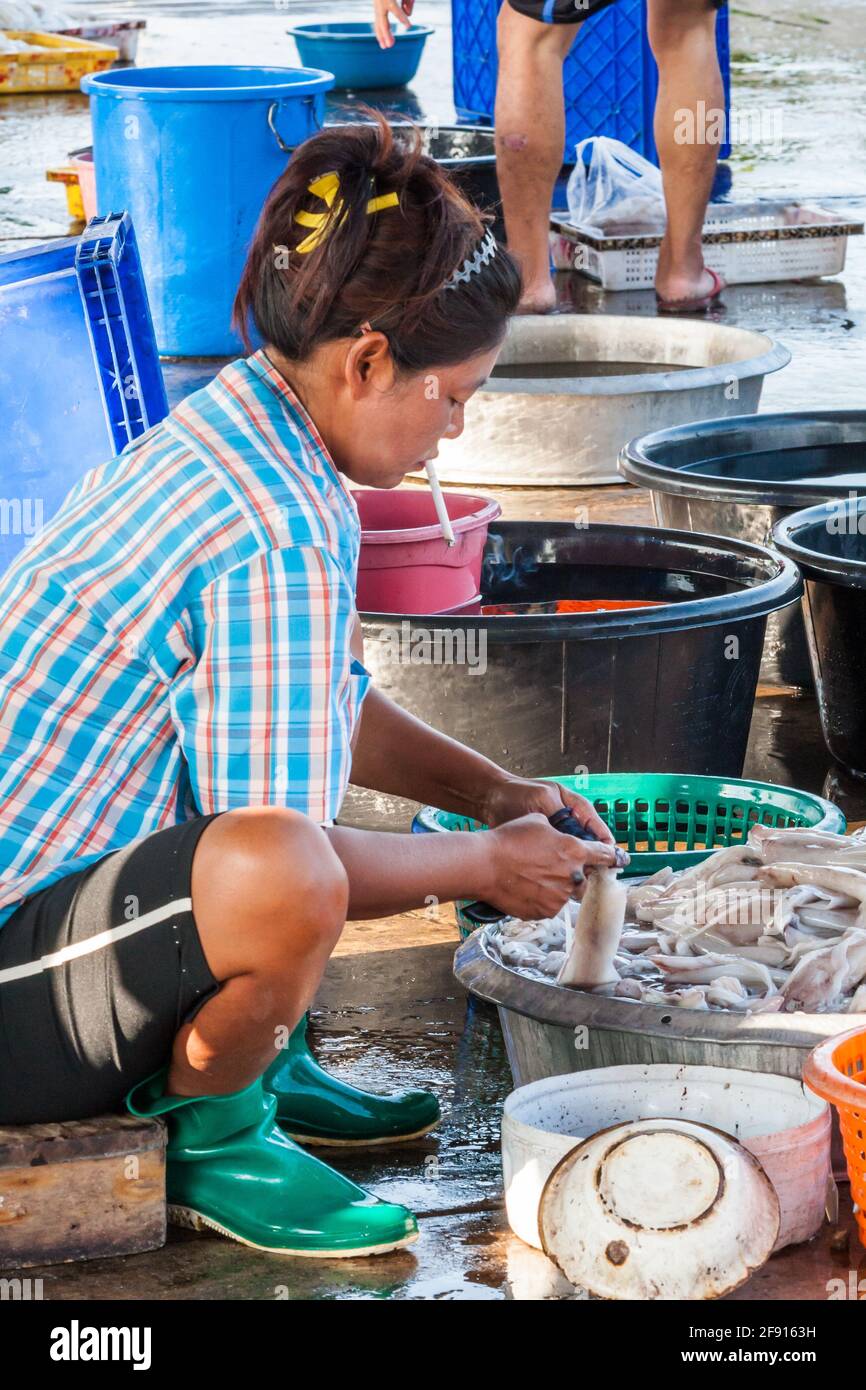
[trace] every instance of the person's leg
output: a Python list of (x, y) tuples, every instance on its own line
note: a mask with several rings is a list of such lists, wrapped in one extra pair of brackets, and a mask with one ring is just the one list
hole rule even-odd
[(348, 898), (346, 875), (324, 832), (301, 815), (266, 807), (191, 821), (154, 833), (37, 893), (10, 916), (0, 934), (0, 1123), (19, 1125), (85, 1118), (125, 1106), (136, 1116), (161, 1116), (167, 1125), (166, 1191), (171, 1219), (196, 1227), (214, 1228), (244, 1243), (283, 1254), (331, 1256), (365, 1255), (401, 1247), (417, 1237), (417, 1224), (406, 1208), (377, 1200), (291, 1142), (276, 1122), (277, 1100), (265, 1092), (261, 1076), (280, 1042), (298, 1025), (343, 926)]
[(517, 12), (506, 0), (499, 14), (498, 31), (499, 70), (495, 109), (497, 171), (509, 248), (520, 263), (524, 284), (521, 305), (522, 312), (548, 312), (555, 306), (555, 292), (550, 273), (549, 216), (554, 186), (563, 162), (565, 131), (563, 84), (563, 64), (580, 24), (547, 24)]
[(348, 894), (346, 874), (323, 831), (303, 815), (277, 808), (253, 808), (225, 813), (209, 823), (197, 845), (190, 878), (193, 914), (207, 961), (221, 988), (179, 1032), (175, 1040), (167, 1084), (170, 1093), (187, 1096), (233, 1092), (260, 1077), (273, 1058), (281, 1037), (290, 1035), (309, 1005), (345, 922)]
[(207, 825), (196, 846), (190, 877), (190, 897), (199, 941), (219, 989), (177, 1033), (167, 1074), (159, 1073), (133, 1088), (126, 1102), (134, 1115), (160, 1115), (168, 1125), (167, 1195), (171, 1220), (198, 1229), (212, 1229), (253, 1247), (290, 1255), (349, 1257), (382, 1253), (410, 1244), (417, 1236), (417, 1222), (405, 1208), (375, 1198), (291, 1142), (277, 1123), (277, 1099), (264, 1089), (261, 1075), (304, 1015), (344, 924), (348, 900), (347, 876), (323, 831), (304, 816), (277, 808), (254, 808), (226, 813)]
[[(655, 287), (660, 299), (669, 302), (692, 299), (710, 293), (714, 280), (704, 266), (700, 235), (717, 165), (718, 144), (699, 140), (680, 142), (676, 133), (687, 128), (681, 113), (694, 112), (693, 129), (698, 135), (698, 102), (707, 113), (724, 108), (724, 95), (715, 37), (717, 10), (710, 0), (648, 0), (648, 36), (660, 73), (654, 127), (663, 180), (667, 213), (667, 229), (660, 251)], [(703, 134), (713, 133), (713, 122)]]
[(231, 1092), (262, 1075), (265, 1089), (277, 1099), (277, 1120), (288, 1135), (309, 1144), (366, 1146), (415, 1138), (435, 1127), (441, 1116), (435, 1095), (409, 1089), (383, 1096), (364, 1091), (329, 1075), (315, 1060), (306, 1043), (306, 1012), (345, 919), (348, 894), (347, 874), (324, 832), (304, 817), (288, 811), (262, 809), (228, 813), (213, 821), (201, 837), (191, 869), (193, 911), (204, 952), (216, 977), (225, 981), (220, 991), (176, 1037), (167, 1088), (173, 1094), (189, 1095)]

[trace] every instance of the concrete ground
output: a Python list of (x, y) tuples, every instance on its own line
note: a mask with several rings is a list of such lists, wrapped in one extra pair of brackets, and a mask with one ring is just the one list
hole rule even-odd
[[(437, 914), (419, 911), (380, 921), (350, 924), (330, 964), (314, 1012), (311, 1034), (319, 1057), (337, 1074), (377, 1090), (415, 1084), (435, 1090), (446, 1114), (438, 1133), (411, 1144), (328, 1160), (380, 1196), (406, 1203), (420, 1215), (421, 1239), (408, 1250), (372, 1260), (284, 1260), (218, 1238), (173, 1230), (166, 1248), (151, 1254), (29, 1271), (43, 1280), (46, 1299), (519, 1299), (581, 1299), (546, 1258), (511, 1235), (504, 1215), (499, 1160), (499, 1116), (512, 1083), (495, 1010), (466, 996), (451, 974), (457, 935), (450, 908)], [(745, 774), (817, 791), (832, 790), (853, 823), (866, 819), (866, 789), (840, 780), (822, 744), (814, 699), (767, 691), (758, 695)], [(866, 1275), (866, 1252), (858, 1242), (846, 1188), (842, 1188), (838, 1234), (828, 1226), (813, 1242), (775, 1257), (731, 1298), (749, 1300), (824, 1300), (830, 1280)], [(649, 524), (648, 500), (635, 489), (614, 487), (581, 492), (593, 519)], [(520, 490), (497, 493), (508, 517), (564, 517), (573, 514), (574, 492)]]

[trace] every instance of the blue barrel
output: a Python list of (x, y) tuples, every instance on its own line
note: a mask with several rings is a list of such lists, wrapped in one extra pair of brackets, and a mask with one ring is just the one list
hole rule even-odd
[(325, 93), (333, 84), (333, 75), (316, 69), (225, 66), (186, 66), (113, 70), (84, 77), (81, 88), (90, 95), (99, 211), (128, 211), (133, 218), (160, 353), (175, 356), (221, 356), (235, 354), (241, 345), (230, 329), (231, 308), (251, 236), (269, 190), (285, 168), (290, 151), (322, 126)]

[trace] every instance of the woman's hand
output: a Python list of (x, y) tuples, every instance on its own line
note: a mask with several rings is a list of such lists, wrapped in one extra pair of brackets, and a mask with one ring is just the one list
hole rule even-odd
[(612, 834), (588, 800), (558, 783), (504, 776), (493, 783), (485, 796), (482, 818), (487, 825), (495, 827), (537, 811), (548, 817), (565, 806), (571, 809), (579, 823), (594, 834), (601, 842), (612, 845), (614, 841)]
[(612, 844), (580, 840), (555, 830), (549, 823), (544, 813), (533, 813), (508, 821), (500, 827), (478, 835), (488, 851), (488, 869), (490, 880), (484, 897), (501, 910), (519, 918), (530, 920), (554, 916), (569, 898), (579, 898), (583, 893), (585, 873), (594, 866), (615, 867), (616, 851)]
[(389, 15), (393, 15), (404, 27), (409, 28), (411, 24), (411, 17), (414, 7), (414, 0), (388, 0), (374, 0), (374, 32), (381, 48), (387, 49), (393, 46), (395, 42), (389, 22)]

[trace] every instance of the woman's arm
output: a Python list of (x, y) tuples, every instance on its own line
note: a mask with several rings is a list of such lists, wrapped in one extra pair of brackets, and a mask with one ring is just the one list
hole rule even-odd
[(364, 700), (353, 758), (351, 780), (357, 785), (435, 805), (445, 810), (478, 817), (492, 783), (507, 776), (490, 760), (429, 726), (397, 705), (372, 685)]
[(354, 920), (385, 916), (436, 902), (448, 902), (457, 898), (482, 899), (511, 914), (528, 919), (554, 916), (569, 897), (580, 895), (579, 878), (587, 867), (597, 864), (613, 866), (615, 850), (611, 845), (577, 840), (554, 830), (543, 815), (528, 815), (490, 831), (413, 834), (396, 834), (333, 826), (325, 831), (347, 874), (349, 885), (349, 918)]
[(364, 699), (350, 777), (356, 785), (415, 800), (477, 819), (492, 827), (536, 811), (548, 816), (566, 804), (574, 810), (579, 820), (602, 841), (612, 843), (611, 833), (586, 799), (556, 784), (515, 777), (487, 758), (434, 729), (397, 705), (373, 686)]

